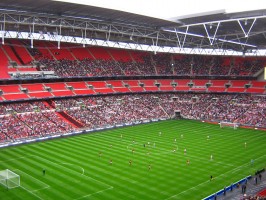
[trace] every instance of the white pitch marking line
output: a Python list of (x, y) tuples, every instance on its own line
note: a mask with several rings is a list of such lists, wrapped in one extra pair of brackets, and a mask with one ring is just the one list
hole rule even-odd
[(49, 186), (39, 189), (34, 190), (31, 192), (35, 192), (49, 188), (51, 187)]
[[(37, 179), (25, 172), (18, 169), (13, 169), (13, 171), (20, 171), (20, 172), (25, 174), (30, 177), (36, 180), (45, 186), (43, 187), (45, 188), (38, 189), (36, 190), (40, 190), (45, 189), (50, 187), (50, 186), (43, 182), (38, 179)], [(35, 191), (34, 189), (33, 191)]]
[(30, 157), (34, 157), (36, 155), (27, 155), (29, 156), (24, 156), (15, 158), (2, 161), (0, 161), (0, 163), (2, 163), (16, 160), (21, 159), (22, 159)]
[(73, 164), (69, 163), (60, 163), (63, 165), (69, 165), (76, 166), (80, 168), (81, 168), (82, 172), (82, 174), (83, 176), (85, 171), (84, 168), (78, 165)]
[(183, 191), (179, 193), (169, 197), (164, 200), (167, 200), (177, 196), (190, 190), (195, 188), (208, 182), (210, 182), (208, 181), (210, 180), (206, 181), (195, 186)]
[[(57, 165), (67, 169), (68, 170), (72, 171), (79, 174), (79, 173), (73, 170), (68, 168), (63, 165), (61, 165), (57, 163), (55, 163), (47, 159), (43, 158), (39, 156), (34, 156), (39, 158), (47, 161), (54, 164), (55, 165)], [(91, 179), (102, 184), (102, 185), (106, 185), (108, 187), (113, 187), (110, 185), (95, 179), (91, 177), (84, 174), (81, 175), (84, 176), (88, 178), (89, 179)]]
[(112, 185), (111, 187), (110, 187), (106, 189), (95, 192), (87, 195), (85, 195), (84, 196), (74, 199), (77, 200), (87, 197), (92, 196), (92, 195), (104, 192), (107, 190), (113, 189)]
[(43, 199), (32, 191), (31, 191), (20, 185), (21, 188), (27, 191), (38, 198), (39, 199), (43, 200)]
[[(169, 197), (164, 200), (167, 200), (173, 198), (177, 196), (190, 190), (195, 188), (208, 182), (211, 182), (209, 181), (210, 180), (206, 181), (195, 186), (183, 191), (179, 193)], [(249, 164), (251, 163), (246, 163), (242, 165), (235, 168), (224, 173), (219, 175), (220, 176), (215, 177), (217, 178), (226, 174), (233, 171), (237, 170), (237, 169)], [(266, 156), (264, 155), (262, 156), (261, 156), (256, 159), (253, 160), (256, 160), (261, 159), (259, 158)]]

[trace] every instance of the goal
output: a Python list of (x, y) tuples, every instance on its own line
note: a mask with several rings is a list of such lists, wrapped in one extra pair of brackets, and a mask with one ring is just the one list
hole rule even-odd
[(0, 184), (5, 186), (6, 188), (11, 189), (17, 187), (21, 186), (20, 185), (20, 176), (17, 174), (8, 169), (7, 169), (0, 171)]
[(220, 122), (220, 128), (229, 127), (236, 129), (238, 128), (238, 123), (226, 122)]

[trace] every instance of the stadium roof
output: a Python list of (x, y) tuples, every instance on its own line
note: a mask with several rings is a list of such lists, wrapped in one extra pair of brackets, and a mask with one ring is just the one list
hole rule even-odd
[(231, 13), (228, 13), (224, 10), (220, 10), (178, 17), (170, 20), (162, 19), (105, 8), (50, 0), (1, 0), (0, 5), (1, 14), (0, 18), (2, 37), (14, 37), (8, 32), (13, 31), (17, 32), (17, 38), (25, 38), (19, 33), (26, 32), (30, 34), (39, 33), (39, 38), (34, 37), (34, 39), (41, 39), (48, 34), (49, 37), (61, 36), (74, 37), (72, 41), (76, 41), (75, 37), (86, 38), (93, 40), (111, 41), (117, 43), (154, 46), (159, 48), (168, 47), (172, 47), (198, 49), (216, 49), (221, 50), (226, 49), (241, 52), (250, 52), (259, 49), (266, 49), (266, 9), (260, 10)]

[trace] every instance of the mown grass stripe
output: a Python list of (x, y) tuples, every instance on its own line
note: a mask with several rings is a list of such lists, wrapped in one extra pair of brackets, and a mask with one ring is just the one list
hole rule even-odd
[[(110, 199), (141, 199), (145, 200), (154, 199), (167, 199), (173, 195), (172, 199), (195, 199), (195, 197), (204, 197), (238, 180), (244, 176), (254, 172), (254, 170), (266, 165), (265, 160), (266, 150), (261, 148), (266, 140), (265, 132), (245, 129), (233, 130), (229, 128), (222, 129), (215, 125), (188, 120), (170, 120), (135, 126), (115, 129), (71, 137), (18, 146), (4, 149), (0, 149), (0, 169), (7, 168), (20, 170), (50, 186), (45, 191), (37, 189), (34, 193), (44, 199)], [(37, 199), (30, 193), (18, 188), (8, 193), (4, 190), (0, 190), (0, 196), (6, 199)], [(23, 180), (28, 188), (32, 184), (32, 180)], [(42, 172), (43, 167), (47, 169), (47, 174), (43, 177)], [(210, 173), (215, 177), (214, 181), (209, 181)], [(250, 167), (250, 159), (255, 159), (254, 165)], [(184, 155), (184, 148), (187, 148), (187, 155)], [(210, 154), (215, 158), (210, 162)], [(151, 170), (147, 169), (149, 164), (152, 166)], [(248, 148), (243, 148), (246, 141)], [(132, 166), (129, 165), (129, 160), (132, 160)], [(173, 151), (178, 145), (178, 151)], [(113, 165), (108, 162), (113, 159)], [(187, 159), (191, 161), (187, 166)], [(102, 152), (101, 158), (98, 153)], [(161, 137), (158, 132), (162, 132)], [(210, 136), (209, 141), (206, 136)], [(135, 152), (130, 151), (134, 148)]]

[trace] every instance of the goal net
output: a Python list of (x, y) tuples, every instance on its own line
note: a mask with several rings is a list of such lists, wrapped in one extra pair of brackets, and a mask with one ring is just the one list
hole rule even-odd
[(229, 127), (234, 128), (232, 129), (237, 129), (238, 127), (238, 123), (226, 122), (220, 122), (220, 128)]
[(0, 184), (5, 186), (5, 187), (10, 189), (12, 188), (19, 187), (20, 185), (20, 176), (17, 174), (8, 169), (0, 171)]

